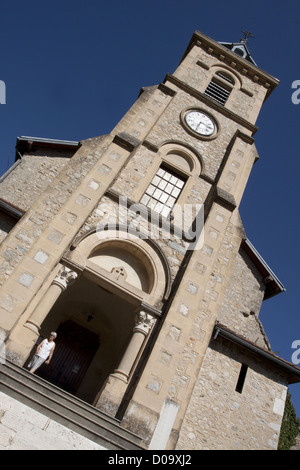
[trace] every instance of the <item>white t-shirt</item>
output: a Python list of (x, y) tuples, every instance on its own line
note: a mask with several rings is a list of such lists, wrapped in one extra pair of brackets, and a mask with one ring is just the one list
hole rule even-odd
[(52, 342), (49, 342), (46, 338), (42, 343), (38, 353), (36, 354), (40, 357), (46, 360), (49, 356), (51, 351), (55, 344), (52, 340)]

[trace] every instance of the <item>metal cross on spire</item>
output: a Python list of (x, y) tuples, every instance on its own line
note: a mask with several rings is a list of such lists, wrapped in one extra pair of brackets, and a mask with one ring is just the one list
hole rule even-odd
[(240, 41), (241, 42), (245, 44), (247, 43), (249, 37), (250, 38), (254, 38), (254, 37), (251, 32), (247, 31), (240, 31), (243, 33), (244, 37), (245, 38), (241, 38)]

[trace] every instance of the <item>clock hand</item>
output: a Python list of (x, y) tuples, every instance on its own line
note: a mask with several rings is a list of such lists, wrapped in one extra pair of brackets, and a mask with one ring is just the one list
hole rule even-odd
[(201, 129), (201, 126), (205, 125), (201, 122), (200, 122), (197, 127), (197, 131), (199, 131), (199, 126)]

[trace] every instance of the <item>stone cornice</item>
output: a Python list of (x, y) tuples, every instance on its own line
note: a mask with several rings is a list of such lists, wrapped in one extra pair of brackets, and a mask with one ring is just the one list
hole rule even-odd
[(182, 59), (182, 61), (195, 45), (204, 49), (210, 54), (239, 71), (243, 75), (247, 76), (254, 81), (262, 84), (267, 90), (266, 98), (269, 96), (278, 84), (280, 81), (263, 70), (232, 52), (224, 46), (201, 33), (199, 31), (195, 31), (185, 52)]
[(133, 136), (129, 134), (126, 132), (122, 132), (120, 133), (115, 135), (113, 142), (115, 143), (126, 150), (130, 152), (134, 150), (141, 142)]

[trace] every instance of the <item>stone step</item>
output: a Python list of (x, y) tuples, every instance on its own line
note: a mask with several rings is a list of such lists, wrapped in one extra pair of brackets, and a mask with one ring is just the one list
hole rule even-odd
[[(34, 387), (34, 383), (39, 387), (40, 391), (47, 395), (48, 398), (52, 397), (56, 401), (58, 396), (62, 405), (64, 402), (69, 406), (72, 404), (82, 411), (82, 413), (88, 413), (92, 416), (100, 417), (101, 418), (109, 423), (118, 427), (120, 426), (120, 421), (115, 418), (110, 416), (86, 402), (83, 401), (71, 394), (61, 389), (36, 375), (29, 374), (26, 369), (21, 368), (10, 362), (6, 360), (6, 365), (10, 370), (13, 374), (15, 371), (17, 377), (29, 386)], [(125, 430), (126, 434), (130, 431)], [(131, 435), (135, 436), (134, 434)]]
[(10, 396), (18, 400), (72, 430), (97, 443), (110, 450), (144, 450), (141, 446), (141, 438), (122, 427), (119, 421), (102, 412), (96, 408), (46, 381), (39, 377), (31, 374), (26, 370), (6, 360), (4, 364), (0, 364), (0, 390)]

